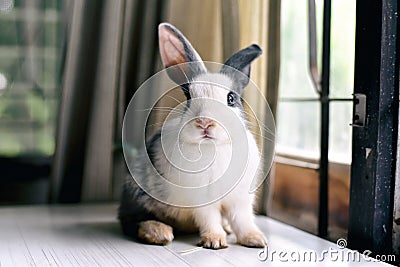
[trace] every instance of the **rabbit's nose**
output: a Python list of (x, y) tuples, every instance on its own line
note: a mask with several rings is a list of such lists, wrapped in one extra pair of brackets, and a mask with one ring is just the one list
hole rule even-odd
[(195, 121), (195, 126), (198, 128), (202, 129), (206, 129), (214, 127), (216, 125), (214, 120), (213, 120), (206, 118), (197, 118)]

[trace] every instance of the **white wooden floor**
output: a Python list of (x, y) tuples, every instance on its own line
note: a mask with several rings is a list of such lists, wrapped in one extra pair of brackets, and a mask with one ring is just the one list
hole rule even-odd
[[(117, 204), (97, 204), (95, 205), (41, 206), (8, 207), (0, 208), (0, 266), (100, 266), (240, 266), (294, 266), (381, 266), (385, 264), (369, 262), (360, 257), (360, 261), (347, 261), (348, 249), (339, 249), (336, 244), (320, 239), (312, 235), (265, 217), (257, 217), (257, 223), (268, 238), (269, 246), (268, 253), (260, 256), (269, 255), (265, 262), (258, 259), (259, 249), (246, 248), (236, 245), (234, 236), (229, 236), (230, 246), (226, 249), (216, 251), (196, 247), (198, 236), (188, 236), (178, 237), (166, 247), (138, 244), (122, 236), (116, 217)], [(345, 255), (344, 260), (325, 255), (325, 260), (320, 262), (322, 250), (338, 251), (336, 255)], [(318, 257), (317, 261), (310, 262), (304, 261), (303, 254), (314, 250)], [(300, 262), (294, 262), (300, 254)]]

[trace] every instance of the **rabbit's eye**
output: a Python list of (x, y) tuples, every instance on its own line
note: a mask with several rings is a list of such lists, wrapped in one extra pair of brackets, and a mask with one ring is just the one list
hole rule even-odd
[(231, 93), (228, 93), (227, 98), (227, 105), (230, 106), (234, 106), (234, 105), (236, 101), (235, 96), (233, 92), (229, 92)]

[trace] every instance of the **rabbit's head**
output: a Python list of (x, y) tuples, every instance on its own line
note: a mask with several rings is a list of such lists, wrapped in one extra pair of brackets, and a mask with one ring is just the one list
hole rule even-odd
[(246, 127), (241, 97), (245, 87), (249, 84), (250, 68), (250, 63), (262, 53), (261, 47), (254, 44), (237, 52), (226, 61), (219, 72), (214, 73), (208, 72), (206, 67), (199, 55), (186, 38), (173, 26), (167, 23), (162, 23), (159, 27), (159, 45), (161, 57), (163, 63), (171, 80), (172, 80), (182, 88), (187, 100), (179, 121), (182, 123), (179, 138), (186, 143), (198, 143), (209, 140), (216, 144), (229, 142), (230, 138), (230, 133), (226, 129), (224, 123), (217, 119), (218, 115), (225, 117), (225, 125), (231, 120), (220, 114), (225, 112), (235, 115), (241, 120), (242, 127)]

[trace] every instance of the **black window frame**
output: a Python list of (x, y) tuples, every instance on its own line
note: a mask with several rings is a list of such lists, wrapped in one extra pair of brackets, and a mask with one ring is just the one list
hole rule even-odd
[[(379, 255), (392, 253), (392, 229), (396, 156), (398, 131), (399, 97), (399, 68), (398, 15), (399, 9), (397, 0), (357, 0), (355, 72), (354, 93), (366, 95), (366, 127), (354, 127), (353, 132), (350, 204), (348, 235), (349, 247), (360, 251), (371, 250), (374, 255)], [(352, 115), (355, 116), (355, 108)]]

